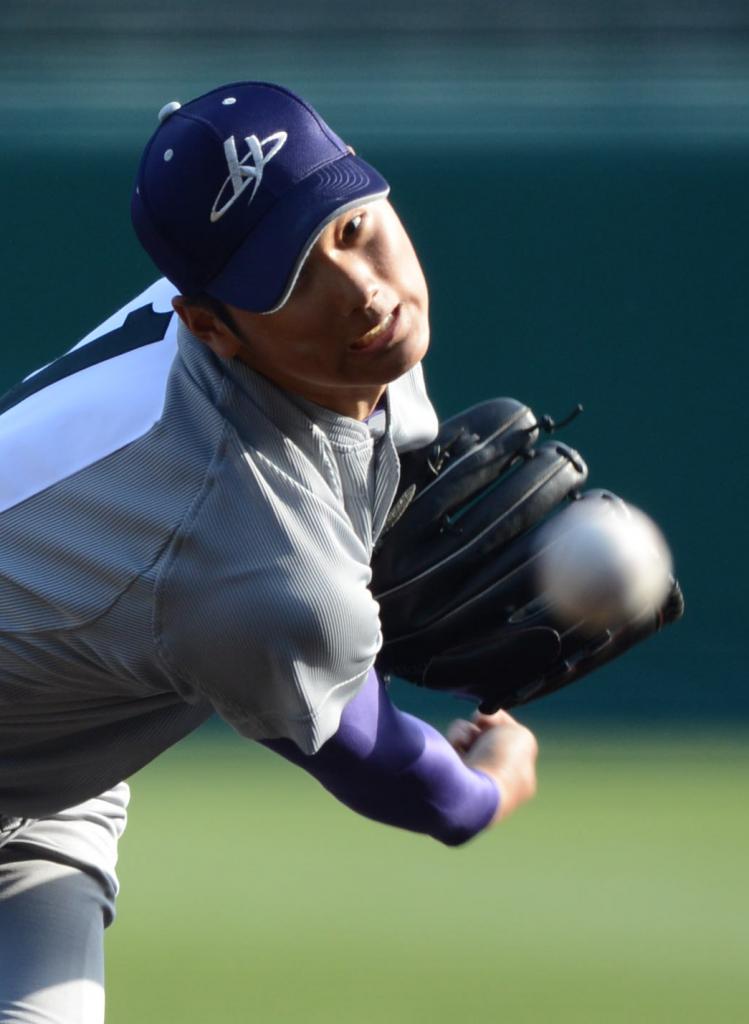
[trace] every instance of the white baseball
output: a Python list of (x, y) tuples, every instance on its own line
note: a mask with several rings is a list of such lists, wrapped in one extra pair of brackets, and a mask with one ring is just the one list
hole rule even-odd
[(573, 623), (585, 618), (592, 626), (604, 627), (629, 618), (648, 607), (659, 607), (666, 597), (670, 584), (672, 560), (668, 545), (655, 523), (642, 511), (618, 499), (583, 498), (570, 506), (550, 521), (542, 532), (539, 559), (540, 585), (560, 615)]

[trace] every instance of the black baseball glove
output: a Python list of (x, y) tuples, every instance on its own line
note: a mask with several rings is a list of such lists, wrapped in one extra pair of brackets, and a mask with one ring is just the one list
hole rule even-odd
[(444, 422), (433, 444), (401, 456), (401, 481), (396, 498), (372, 559), (372, 591), (379, 604), (384, 643), (377, 661), (378, 669), (424, 686), (474, 698), (486, 714), (537, 699), (573, 682), (681, 616), (684, 602), (675, 579), (661, 608), (643, 607), (624, 621), (601, 623), (563, 621), (540, 587), (537, 564), (546, 522), (574, 500), (614, 504), (621, 501), (608, 491), (579, 492), (587, 477), (587, 467), (578, 453), (556, 439), (538, 443), (540, 434), (551, 434), (558, 428), (548, 416), (538, 420), (528, 407), (510, 398), (498, 398), (473, 407)]

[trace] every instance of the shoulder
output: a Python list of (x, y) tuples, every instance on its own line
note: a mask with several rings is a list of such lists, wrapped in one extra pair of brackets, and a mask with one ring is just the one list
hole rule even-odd
[(332, 722), (374, 660), (380, 641), (378, 607), (370, 592), (369, 548), (353, 529), (341, 503), (316, 467), (313, 454), (287, 440), (292, 454), (279, 450), (271, 457), (232, 434), (199, 499), (192, 508), (161, 567), (155, 593), (155, 633), (163, 657), (191, 700), (202, 695), (244, 735), (255, 737), (289, 736), (311, 749), (322, 734), (329, 735)]
[[(162, 316), (159, 321), (164, 327), (162, 333), (163, 337), (170, 322), (175, 315), (171, 303), (173, 298), (178, 294), (178, 290), (165, 277), (156, 281), (130, 300), (81, 339), (77, 344), (73, 346), (73, 350), (80, 348), (100, 338), (105, 335), (120, 329), (128, 319), (132, 319), (131, 314), (136, 313), (140, 310), (148, 309)], [(169, 322), (162, 315), (167, 313)]]
[(0, 480), (0, 512), (7, 509), (99, 461), (144, 434), (159, 419), (164, 407), (167, 381), (176, 352), (176, 326), (170, 304), (172, 286), (162, 280), (116, 312), (62, 356), (28, 376), (0, 400), (0, 453), (6, 470)]
[(6, 568), (2, 597), (9, 595), (7, 628), (70, 628), (100, 614), (157, 558), (201, 487), (216, 446), (221, 417), (213, 424), (205, 417), (187, 416), (179, 389), (170, 386), (176, 353), (176, 322), (170, 304), (173, 287), (162, 280), (124, 306), (59, 359), (31, 375), (8, 395), (0, 412), (0, 456), (6, 470), (0, 478), (0, 555)]

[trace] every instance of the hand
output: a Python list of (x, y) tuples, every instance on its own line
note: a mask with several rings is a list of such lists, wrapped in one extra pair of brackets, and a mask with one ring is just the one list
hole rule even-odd
[(501, 710), (490, 716), (477, 712), (470, 721), (458, 720), (452, 723), (447, 732), (447, 738), (468, 766), (482, 771), (494, 779), (500, 789), (500, 805), (492, 824), (507, 817), (514, 809), (532, 798), (537, 790), (535, 766), (539, 746), (533, 733), (505, 711)]

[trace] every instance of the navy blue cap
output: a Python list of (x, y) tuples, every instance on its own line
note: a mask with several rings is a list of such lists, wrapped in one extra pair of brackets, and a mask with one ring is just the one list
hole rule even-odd
[(289, 296), (305, 258), (324, 226), (345, 210), (388, 193), (388, 182), (373, 168), (353, 153), (307, 103), (288, 90), (270, 83), (242, 82), (220, 87), (184, 105), (169, 102), (159, 114), (160, 124), (143, 152), (130, 209), (137, 236), (159, 269), (185, 296), (205, 292), (218, 299), (254, 312), (271, 312), (281, 307)]

